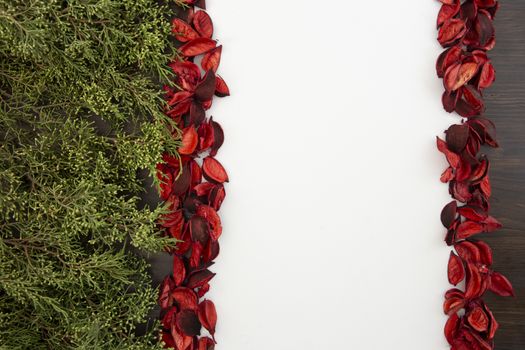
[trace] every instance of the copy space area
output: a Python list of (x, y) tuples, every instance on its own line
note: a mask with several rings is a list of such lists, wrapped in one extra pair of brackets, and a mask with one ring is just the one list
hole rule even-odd
[(447, 187), (438, 181), (446, 162), (435, 148), (435, 137), (456, 119), (444, 112), (441, 105), (442, 84), (435, 74), (434, 62), (441, 51), (436, 41), (435, 19), (439, 8), (438, 1), (330, 1), (292, 0), (275, 2), (235, 0), (208, 0), (208, 9), (215, 22), (216, 35), (224, 46), (220, 72), (230, 86), (232, 96), (217, 102), (211, 111), (224, 126), (226, 141), (218, 156), (229, 172), (228, 195), (221, 210), (224, 229), (210, 297), (216, 301), (219, 317), (217, 339), (221, 350), (300, 350), (345, 349), (373, 350), (396, 349), (447, 349), (443, 334), (445, 319), (442, 310), (443, 295), (448, 287), (446, 268), (449, 251), (443, 241), (444, 231), (439, 220), (440, 209), (449, 201)]

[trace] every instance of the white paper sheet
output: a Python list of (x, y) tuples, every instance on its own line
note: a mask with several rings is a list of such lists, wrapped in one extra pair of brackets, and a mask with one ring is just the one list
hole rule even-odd
[(220, 72), (230, 86), (232, 96), (216, 102), (211, 114), (224, 126), (226, 141), (218, 156), (229, 172), (231, 183), (221, 213), (224, 229), (210, 297), (216, 301), (219, 317), (217, 336), (219, 350), (300, 350), (348, 349), (371, 350), (398, 349), (408, 350), (447, 349), (442, 330), (446, 319), (442, 312), (443, 295), (448, 287), (446, 268), (449, 250), (443, 242), (444, 232), (439, 221), (440, 208), (449, 201), (447, 187), (438, 181), (446, 162), (435, 148), (435, 138), (455, 120), (441, 109), (442, 84), (435, 74), (434, 63), (441, 50), (436, 41), (435, 19), (440, 6), (437, 1), (332, 1), (290, 0), (286, 1), (208, 0), (208, 10), (214, 20), (217, 37), (224, 46)]

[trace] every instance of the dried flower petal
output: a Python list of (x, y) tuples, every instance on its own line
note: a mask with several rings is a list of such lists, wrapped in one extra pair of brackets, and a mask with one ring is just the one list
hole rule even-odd
[(209, 300), (204, 300), (199, 304), (198, 315), (200, 321), (203, 327), (207, 329), (213, 337), (215, 330), (217, 320), (217, 315), (214, 303)]
[(219, 76), (217, 76), (216, 83), (215, 95), (219, 97), (225, 97), (230, 95), (230, 92), (228, 87), (224, 80)]
[(215, 91), (216, 83), (216, 77), (214, 71), (209, 69), (195, 90), (195, 98), (201, 101), (205, 101), (210, 100), (213, 96)]
[(482, 308), (478, 306), (479, 307), (476, 307), (468, 313), (468, 317), (467, 318), (468, 322), (475, 330), (479, 332), (483, 332), (487, 331), (489, 324), (489, 319), (488, 317)]
[(184, 335), (192, 337), (200, 334), (201, 324), (198, 317), (194, 311), (190, 310), (183, 310), (177, 314), (176, 319), (176, 324), (178, 328)]
[(446, 132), (446, 142), (450, 150), (458, 154), (462, 152), (466, 145), (469, 137), (469, 127), (465, 124), (456, 124), (449, 127), (449, 128)]
[(209, 181), (217, 183), (223, 183), (229, 181), (228, 176), (222, 164), (212, 157), (207, 157), (203, 160), (203, 164), (202, 168), (204, 173), (204, 177)]
[(212, 70), (215, 72), (217, 71), (220, 63), (222, 51), (222, 45), (221, 45), (212, 50), (205, 54), (201, 62), (201, 66), (205, 72), (206, 71)]
[(191, 57), (206, 53), (216, 47), (216, 42), (211, 39), (201, 37), (192, 40), (187, 43), (178, 49), (183, 55), (187, 57)]
[(199, 34), (187, 23), (177, 18), (175, 18), (172, 22), (172, 31), (175, 36), (176, 39), (182, 42), (186, 42), (195, 39), (199, 37)]
[(448, 266), (448, 279), (450, 284), (455, 285), (456, 285), (462, 281), (465, 277), (465, 271), (463, 263), (460, 257), (459, 257), (452, 252), (451, 251)]
[(184, 262), (182, 258), (178, 256), (173, 256), (173, 280), (176, 286), (180, 286), (184, 280), (186, 275), (186, 269), (184, 265)]
[(439, 30), (438, 39), (441, 45), (445, 47), (450, 45), (461, 38), (465, 34), (466, 30), (465, 22), (460, 19), (450, 19), (445, 22)]
[(192, 154), (195, 150), (197, 146), (198, 142), (198, 135), (193, 125), (183, 130), (182, 139), (182, 144), (178, 151), (180, 155), (188, 155)]
[(204, 11), (196, 11), (193, 17), (193, 24), (195, 28), (200, 35), (205, 38), (211, 38), (213, 35), (213, 30), (214, 32), (212, 20), (209, 15)]
[(171, 295), (177, 304), (180, 310), (198, 310), (198, 300), (197, 296), (194, 291), (190, 289), (191, 287), (187, 286), (190, 288), (184, 287), (179, 287), (173, 290)]
[(211, 237), (216, 242), (222, 233), (222, 229), (221, 222), (220, 218), (214, 208), (207, 205), (200, 205), (197, 209), (196, 215), (200, 216), (205, 219), (208, 223), (210, 228), (209, 232)]
[(454, 222), (456, 218), (457, 210), (457, 202), (454, 200), (447, 204), (443, 209), (441, 213), (441, 221), (442, 223), (447, 229), (451, 227)]

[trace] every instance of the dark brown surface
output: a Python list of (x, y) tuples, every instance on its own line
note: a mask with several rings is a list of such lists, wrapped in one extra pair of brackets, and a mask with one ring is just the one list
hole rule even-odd
[(486, 300), (500, 322), (500, 329), (496, 337), (496, 350), (525, 350), (525, 136), (525, 0), (510, 0), (501, 2), (502, 7), (496, 19), (497, 42), (495, 50), (490, 53), (497, 71), (497, 79), (495, 85), (486, 92), (487, 114), (496, 124), (501, 148), (488, 152), (491, 159), (491, 176), (493, 191), (492, 214), (503, 222), (504, 228), (496, 233), (485, 235), (484, 239), (493, 247), (495, 260), (494, 268), (508, 276), (513, 283), (517, 295), (516, 298), (504, 298), (488, 295)]

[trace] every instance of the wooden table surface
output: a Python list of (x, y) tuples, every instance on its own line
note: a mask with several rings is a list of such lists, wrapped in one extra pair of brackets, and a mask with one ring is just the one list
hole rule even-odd
[(497, 43), (491, 54), (497, 73), (496, 83), (485, 94), (487, 106), (486, 115), (496, 123), (500, 145), (499, 149), (487, 152), (492, 161), (490, 173), (493, 187), (492, 214), (504, 224), (503, 230), (482, 237), (493, 247), (495, 261), (494, 268), (508, 276), (515, 288), (517, 298), (503, 298), (492, 295), (487, 295), (487, 302), (501, 325), (496, 337), (496, 350), (525, 350), (525, 136), (525, 0), (503, 0), (501, 10), (498, 14), (495, 22)]

